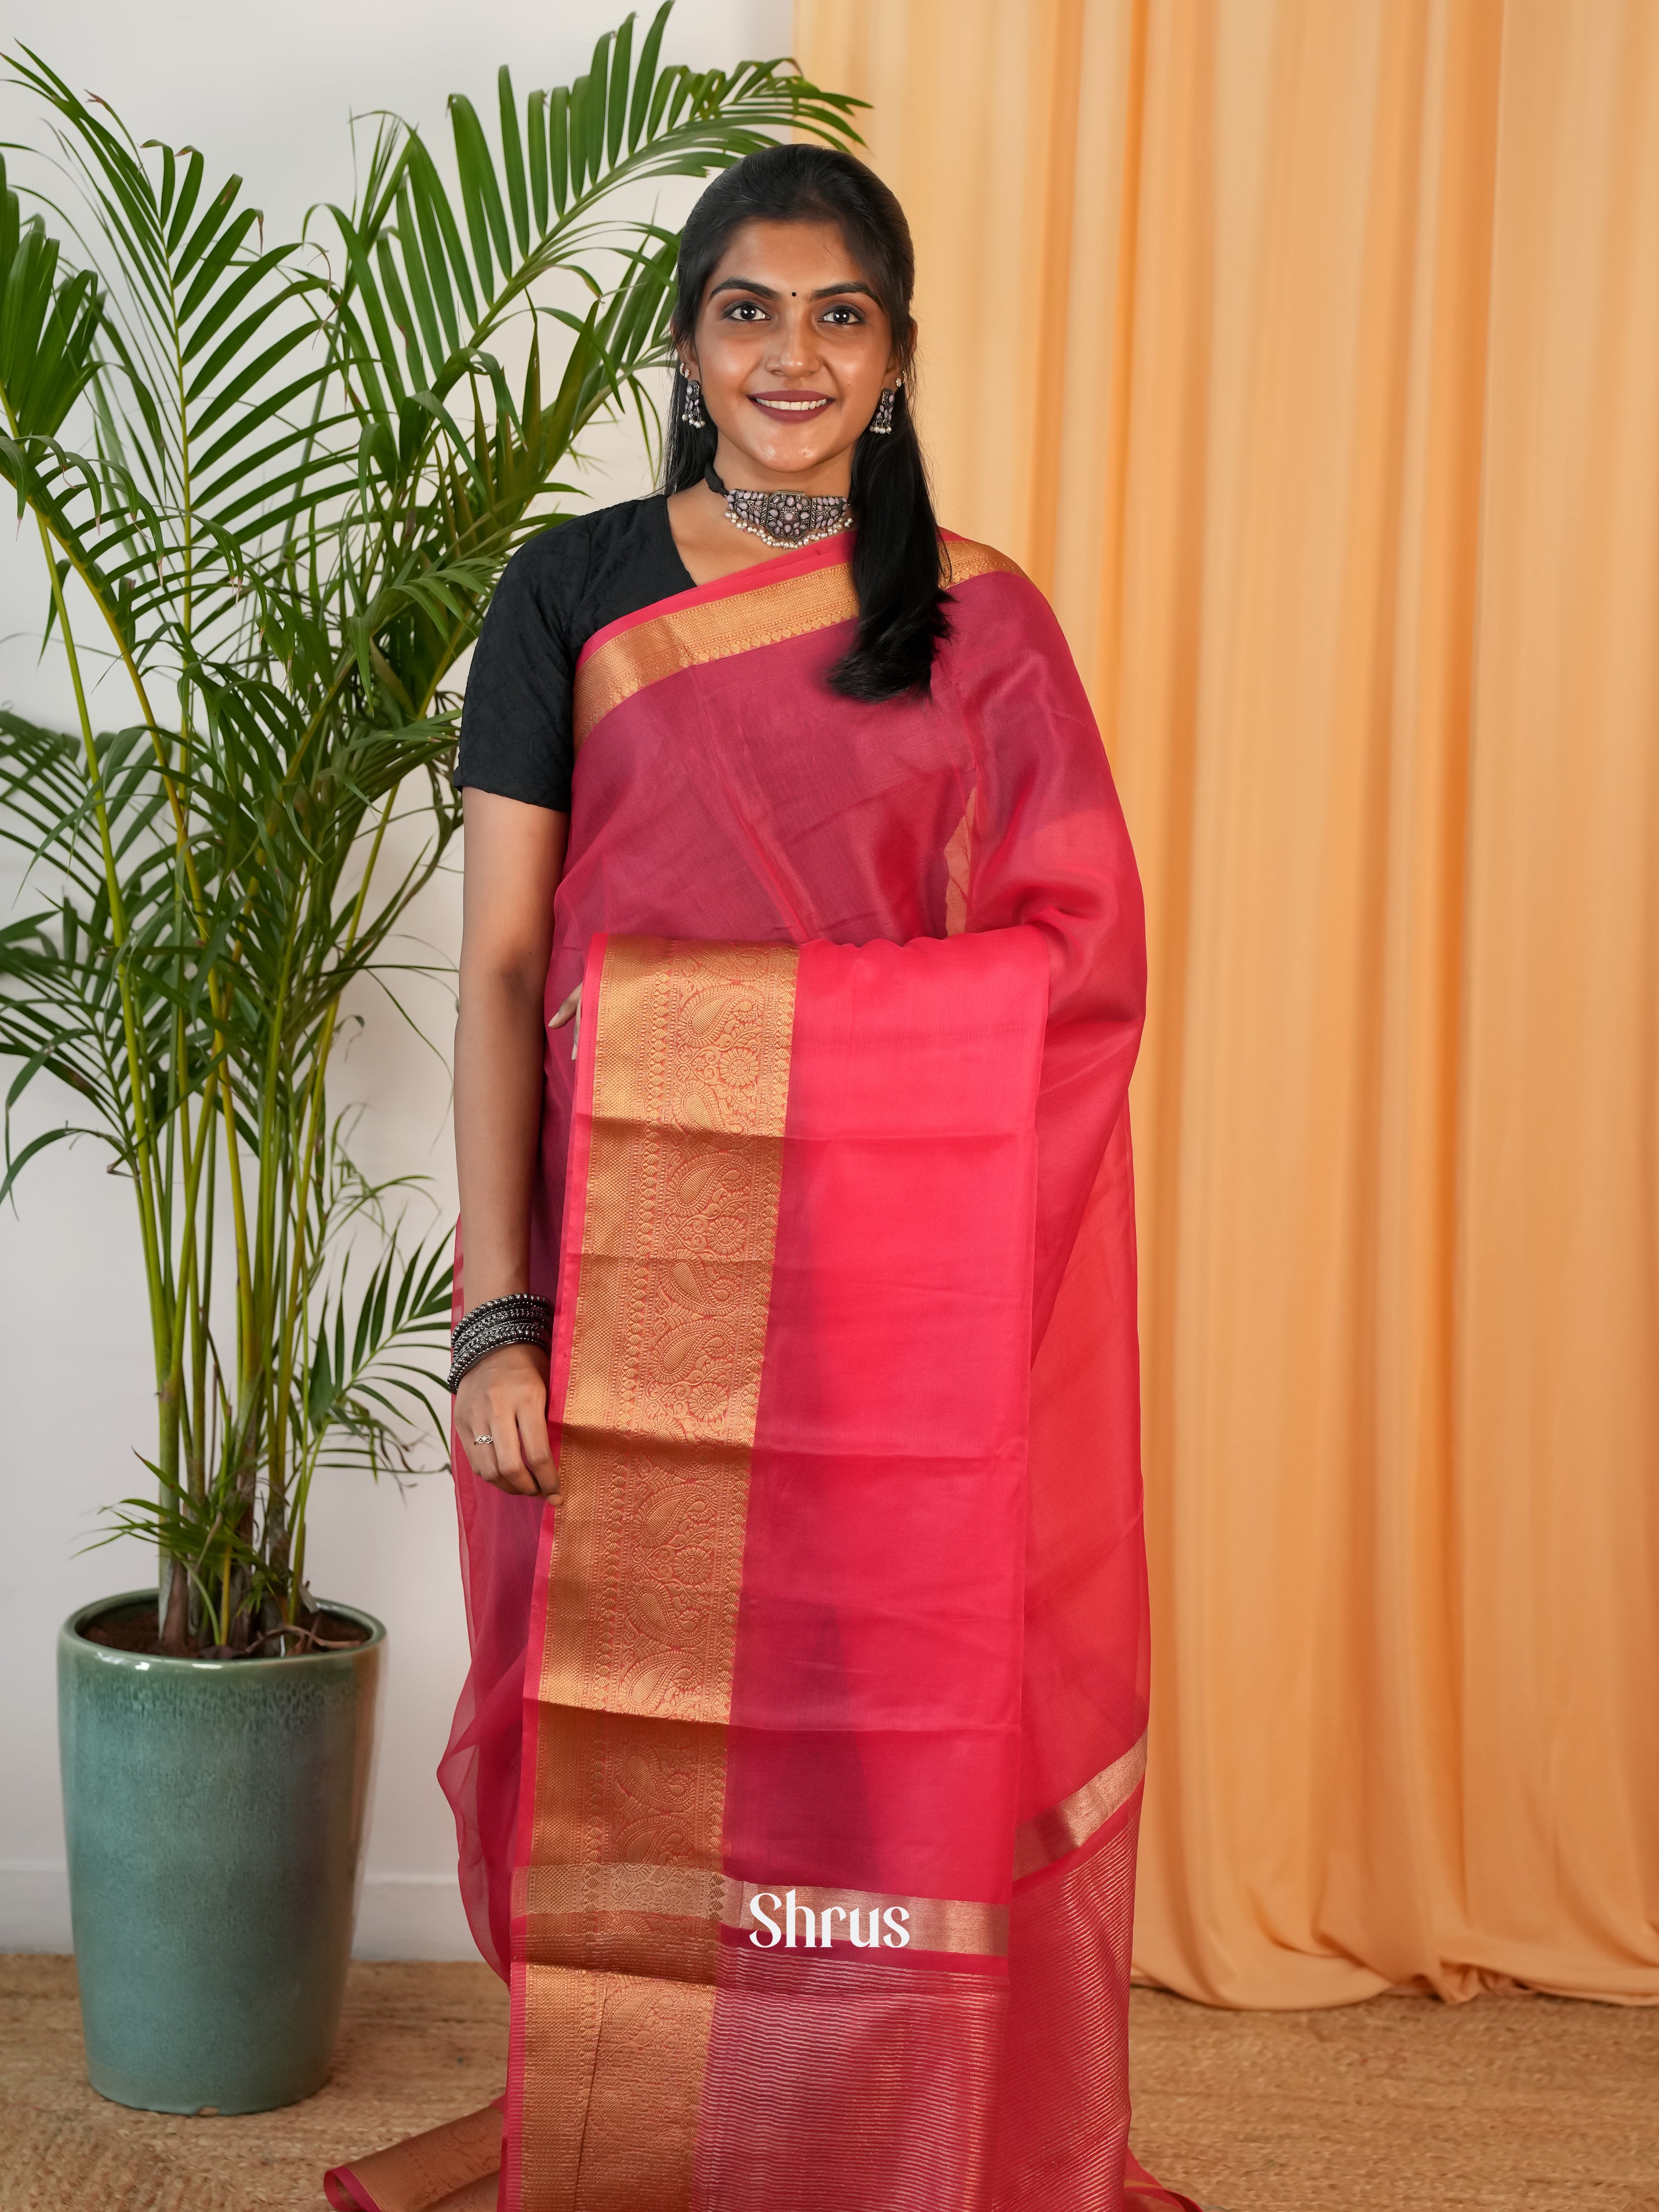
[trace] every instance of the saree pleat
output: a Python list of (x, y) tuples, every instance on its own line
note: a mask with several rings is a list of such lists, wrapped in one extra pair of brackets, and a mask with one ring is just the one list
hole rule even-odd
[(550, 1404), (561, 1470), (556, 1505), (499, 1497), (456, 1461), (475, 1664), (442, 1771), (460, 1829), (463, 1890), (482, 1950), (512, 1980), (513, 2025), (499, 2195), (503, 2212), (973, 2212), (1175, 2205), (1127, 2154), (1127, 1977), (1147, 1700), (1127, 1086), (1145, 1000), (1139, 889), (1098, 736), (1049, 611), (1000, 556), (948, 539), (952, 627), (927, 698), (855, 708), (824, 683), (854, 613), (845, 541), (832, 541), (653, 607), (592, 640), (578, 671), (576, 793), (546, 1004), (585, 985), (578, 1060), (550, 1045), (531, 1277), (557, 1304)]

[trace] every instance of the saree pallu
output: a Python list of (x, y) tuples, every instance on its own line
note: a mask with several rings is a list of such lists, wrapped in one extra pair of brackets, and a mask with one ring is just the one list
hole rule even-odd
[(1127, 2155), (1127, 1986), (1147, 1694), (1131, 1166), (1125, 1097), (1145, 997), (1139, 888), (1097, 732), (1046, 603), (1000, 556), (949, 538), (951, 628), (927, 701), (855, 707), (827, 688), (855, 610), (843, 538), (663, 602), (599, 634), (578, 667), (576, 780), (546, 1007), (583, 982), (579, 1056), (550, 1042), (532, 1285), (557, 1297), (549, 1407), (560, 1469), (556, 1504), (504, 1498), (456, 1463), (473, 1663), (441, 1775), (459, 1817), (463, 1893), (483, 1955), (511, 1980), (512, 2034), (498, 2184), (482, 2179), (498, 2130), (475, 2115), (477, 2178), (374, 2161), (330, 2178), (336, 2202), (403, 2212), (498, 2201), (506, 2212), (962, 2212), (1176, 2205)]

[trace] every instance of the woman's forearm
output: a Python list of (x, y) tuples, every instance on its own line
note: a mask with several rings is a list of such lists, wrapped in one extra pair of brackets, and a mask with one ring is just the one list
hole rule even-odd
[(466, 1307), (528, 1286), (529, 1219), (539, 1133), (543, 1085), (543, 994), (540, 981), (501, 971), (469, 975), (464, 968), (455, 1039), (454, 1114)]
[(486, 792), (471, 788), (465, 793), (465, 850), (453, 1093), (465, 1306), (528, 1288), (529, 1220), (535, 1180), (543, 1094), (544, 989), (552, 939), (555, 896), (566, 850), (568, 817)]

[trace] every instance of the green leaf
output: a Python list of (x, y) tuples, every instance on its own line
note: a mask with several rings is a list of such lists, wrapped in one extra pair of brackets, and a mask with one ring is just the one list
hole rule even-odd
[(409, 149), (409, 163), (434, 291), (447, 331), (453, 325), (451, 350), (461, 350), (447, 270), (453, 270), (460, 306), (470, 322), (477, 323), (478, 312), (465, 253), (441, 179), (422, 143), (415, 139)]
[(629, 123), (628, 143), (630, 152), (636, 147), (644, 133), (656, 76), (657, 61), (664, 33), (674, 0), (663, 0), (647, 34), (636, 73)]
[(38, 1134), (14, 1155), (9, 1154), (5, 1176), (0, 1182), (0, 1204), (3, 1204), (25, 1165), (46, 1148), (78, 1133), (67, 1127), (52, 1128)]
[(402, 287), (388, 240), (383, 237), (376, 244), (376, 261), (392, 315), (405, 341), (407, 368), (412, 383), (422, 380), (424, 374), (416, 335), (416, 319)]
[(574, 80), (568, 89), (567, 119), (568, 149), (568, 193), (573, 200), (580, 199), (586, 180), (587, 115), (591, 100), (591, 79), (586, 73)]
[(338, 319), (350, 345), (352, 359), (368, 386), (372, 410), (378, 416), (385, 413), (386, 402), (379, 389), (378, 374), (385, 373), (395, 398), (404, 390), (392, 338), (361, 230), (342, 210), (331, 204), (329, 210), (346, 245), (350, 271), (368, 311), (371, 333), (379, 344), (372, 347), (348, 303), (342, 301)]
[(614, 34), (606, 123), (605, 158), (608, 165), (615, 165), (622, 150), (629, 107), (629, 73), (634, 15), (630, 12)]
[(550, 211), (547, 133), (547, 94), (539, 90), (532, 92), (526, 102), (528, 179), (537, 238), (545, 234)]
[(10, 240), (11, 250), (0, 264), (0, 395), (9, 428), (25, 437), (52, 437), (90, 380), (95, 367), (95, 340), (103, 319), (102, 301), (93, 274), (80, 270), (58, 282), (59, 248), (38, 216), (19, 225), (15, 195), (6, 189), (3, 162), (0, 162), (0, 245)]
[(586, 176), (596, 182), (604, 165), (609, 89), (609, 57), (613, 33), (605, 33), (597, 42), (588, 75), (584, 81), (583, 123), (583, 155)]
[[(498, 94), (503, 165), (513, 218), (514, 234), (520, 255), (528, 252), (530, 244), (529, 207), (524, 149), (519, 128), (516, 103), (509, 69), (503, 64), (498, 73)], [(504, 274), (511, 269), (511, 257), (503, 248), (501, 258)], [(531, 95), (532, 112), (538, 94)]]
[(555, 212), (562, 216), (569, 194), (568, 113), (570, 95), (567, 88), (556, 88), (549, 94), (548, 120), (549, 169)]
[[(185, 149), (189, 158), (177, 205), (172, 209), (167, 234), (167, 246), (170, 252), (175, 249), (185, 228), (199, 193), (204, 171), (204, 160), (201, 153), (194, 149)], [(164, 219), (167, 218), (170, 191), (163, 191), (161, 210)], [(170, 171), (173, 157), (170, 150), (164, 155)]]
[[(451, 349), (439, 325), (422, 247), (422, 229), (415, 211), (411, 184), (406, 173), (400, 184), (398, 198), (398, 241), (421, 333), (434, 374)], [(453, 331), (453, 303), (447, 325)]]
[(452, 124), (463, 201), (482, 299), (492, 298), (495, 289), (490, 252), (492, 237), (503, 276), (511, 269), (513, 258), (502, 204), (485, 135), (471, 102), (457, 94), (450, 100)]
[[(163, 180), (160, 203), (160, 212), (165, 221), (172, 204), (176, 177), (176, 158), (172, 148), (162, 145)], [(158, 142), (146, 142), (147, 145), (154, 145)]]

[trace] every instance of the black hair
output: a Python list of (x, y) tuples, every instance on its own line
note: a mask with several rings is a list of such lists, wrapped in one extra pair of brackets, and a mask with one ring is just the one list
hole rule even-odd
[[(829, 676), (832, 688), (854, 699), (872, 702), (928, 691), (935, 647), (948, 633), (938, 531), (925, 465), (909, 404), (915, 333), (910, 310), (915, 260), (908, 226), (895, 194), (866, 165), (842, 150), (810, 144), (779, 144), (750, 153), (717, 177), (696, 202), (681, 235), (671, 330), (676, 342), (690, 341), (706, 288), (735, 230), (749, 222), (833, 222), (886, 313), (904, 384), (896, 391), (890, 433), (862, 432), (854, 448), (849, 494), (855, 535), (851, 571), (860, 607), (857, 638)], [(685, 422), (687, 379), (677, 362), (664, 458), (663, 489), (671, 495), (700, 483), (714, 457), (718, 434), (711, 422), (695, 428)]]

